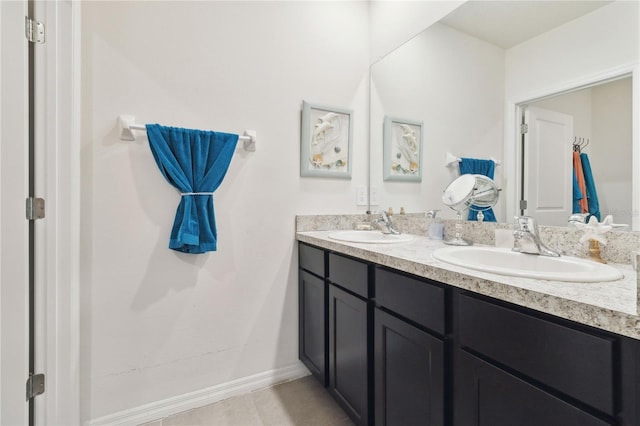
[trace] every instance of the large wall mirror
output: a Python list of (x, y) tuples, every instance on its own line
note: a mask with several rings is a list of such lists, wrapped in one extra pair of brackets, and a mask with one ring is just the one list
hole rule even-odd
[[(444, 209), (441, 200), (442, 191), (458, 173), (457, 164), (445, 165), (448, 153), (454, 156), (498, 160), (494, 178), (503, 191), (495, 210), (498, 222), (512, 221), (514, 215), (523, 213), (536, 217), (541, 224), (564, 226), (573, 208), (572, 158), (575, 144), (589, 158), (598, 198), (601, 217), (612, 214), (616, 223), (628, 223), (633, 230), (640, 231), (640, 198), (639, 87), (638, 64), (640, 57), (639, 3), (634, 1), (469, 1), (383, 57), (371, 66), (371, 122), (370, 185), (380, 208), (403, 207), (408, 211), (443, 210), (443, 217), (453, 217), (455, 213)], [(422, 125), (421, 181), (385, 180), (384, 155), (401, 155), (397, 153), (385, 153), (384, 122), (387, 117)], [(521, 135), (520, 126), (525, 118), (533, 131)], [(550, 117), (563, 117), (568, 123), (558, 125)]]

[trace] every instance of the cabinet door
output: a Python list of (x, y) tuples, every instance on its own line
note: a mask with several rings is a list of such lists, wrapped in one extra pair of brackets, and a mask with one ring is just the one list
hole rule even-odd
[(459, 350), (455, 374), (456, 375), (454, 403), (454, 424), (458, 426), (484, 425), (499, 426), (598, 426), (611, 425), (615, 423), (597, 418), (538, 388), (478, 358)]
[(344, 291), (333, 285), (329, 285), (329, 391), (357, 425), (367, 425), (369, 420), (369, 405), (370, 395), (368, 375), (369, 367), (367, 342), (368, 336), (369, 307), (366, 301)]
[(319, 381), (325, 386), (327, 385), (326, 368), (327, 359), (326, 354), (327, 349), (326, 318), (326, 284), (324, 280), (304, 271), (300, 270), (299, 283), (299, 358)]
[(444, 342), (379, 309), (375, 309), (375, 414), (376, 426), (390, 425), (430, 425), (439, 426), (444, 424)]

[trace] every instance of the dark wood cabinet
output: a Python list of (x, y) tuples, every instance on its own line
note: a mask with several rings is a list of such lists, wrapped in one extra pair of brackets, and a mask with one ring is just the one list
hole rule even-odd
[(497, 424), (550, 425), (638, 425), (640, 402), (640, 342), (604, 331), (535, 311), (464, 291), (458, 291), (454, 307), (458, 344), (455, 352), (454, 391), (455, 425)]
[(328, 379), (327, 373), (328, 361), (327, 352), (328, 348), (327, 323), (328, 319), (327, 312), (328, 285), (325, 279), (326, 272), (325, 251), (307, 244), (299, 244), (299, 277), (298, 294), (299, 302), (298, 306), (299, 312), (299, 358), (316, 378), (326, 387)]
[(370, 395), (371, 389), (369, 379), (370, 358), (368, 346), (370, 341), (369, 337), (370, 307), (366, 300), (345, 291), (334, 285), (329, 285), (329, 381), (328, 390), (357, 425), (369, 425)]
[(299, 281), (299, 358), (317, 379), (326, 387), (327, 381), (327, 365), (328, 359), (326, 355), (327, 349), (327, 328), (326, 301), (328, 289), (325, 281), (303, 270), (300, 270)]
[(553, 426), (640, 425), (640, 341), (625, 337), (444, 284), (301, 243), (299, 284), (300, 358), (358, 425)]
[(615, 415), (615, 393), (614, 368), (616, 368), (615, 337), (607, 333), (589, 332), (551, 320), (540, 318), (528, 313), (468, 295), (462, 294), (459, 299), (458, 313), (459, 321), (459, 338), (460, 346), (471, 350), (489, 359), (496, 364), (517, 372), (530, 380), (578, 402), (589, 406), (609, 416)]
[(412, 425), (439, 426), (444, 425), (444, 366), (444, 344), (442, 340), (434, 337), (416, 327), (377, 308), (375, 312), (374, 364), (375, 368), (375, 426)]
[(501, 369), (461, 350), (457, 354), (455, 391), (456, 395), (454, 414), (454, 425), (477, 426), (483, 425), (502, 426), (600, 426), (617, 424), (612, 421), (599, 418)]
[(319, 381), (323, 384), (356, 424), (368, 425), (372, 418), (371, 413), (373, 395), (371, 361), (373, 340), (371, 336), (373, 327), (369, 270), (370, 266), (366, 263), (301, 243), (299, 249), (299, 358)]

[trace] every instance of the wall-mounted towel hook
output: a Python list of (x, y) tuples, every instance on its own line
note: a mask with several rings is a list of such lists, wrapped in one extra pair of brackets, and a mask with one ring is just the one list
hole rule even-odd
[[(126, 141), (132, 141), (136, 140), (133, 130), (146, 131), (146, 127), (147, 126), (135, 123), (135, 116), (129, 115), (120, 115), (118, 118), (118, 124), (120, 139)], [(256, 148), (257, 132), (254, 130), (245, 130), (244, 135), (240, 135), (238, 139), (243, 141), (243, 148), (249, 152), (255, 152)]]

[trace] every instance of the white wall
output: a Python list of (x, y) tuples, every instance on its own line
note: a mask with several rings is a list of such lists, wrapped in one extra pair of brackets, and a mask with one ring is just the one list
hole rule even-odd
[(371, 57), (373, 62), (387, 54), (402, 44), (445, 16), (467, 1), (449, 0), (439, 1), (435, 0), (423, 1), (402, 1), (374, 0), (370, 2)]
[(630, 77), (592, 88), (592, 95), (593, 131), (591, 135), (591, 142), (586, 150), (589, 156), (598, 192), (602, 217), (611, 213), (616, 223), (631, 224), (633, 215), (631, 202), (632, 186), (632, 82)]
[[(297, 363), (297, 260), (294, 236), (295, 214), (355, 212), (355, 186), (367, 184), (368, 156), (355, 155), (351, 180), (299, 178), (300, 114), (302, 100), (354, 109), (354, 153), (367, 153), (368, 66), (369, 60), (368, 3), (362, 2), (174, 2), (86, 2), (82, 4), (82, 82), (81, 365), (81, 418), (85, 421), (269, 370)], [(145, 136), (132, 143), (118, 140), (115, 117), (122, 113), (135, 114), (137, 121), (232, 132), (254, 129), (259, 133), (256, 153), (236, 153), (225, 179), (215, 196), (219, 251), (202, 255), (184, 255), (167, 249), (169, 234), (180, 195), (165, 182), (152, 158)]]
[[(402, 205), (408, 212), (419, 212), (434, 209), (443, 209), (441, 197), (443, 190), (458, 173), (458, 167), (445, 168), (445, 155), (447, 151), (457, 156), (501, 159), (503, 146), (504, 50), (498, 47), (453, 29), (445, 25), (436, 23), (372, 67), (371, 185), (378, 188), (380, 207), (386, 210), (390, 206), (397, 212)], [(423, 122), (422, 183), (383, 181), (383, 120), (385, 115), (415, 121)], [(442, 212), (443, 217), (452, 217), (456, 214), (448, 209)], [(501, 169), (497, 167), (495, 179), (501, 182)], [(498, 220), (505, 220), (498, 214)], [(501, 211), (498, 204), (496, 212)]]
[(555, 29), (507, 50), (506, 55), (506, 99), (521, 99), (530, 94), (534, 97), (545, 90), (556, 88), (563, 84), (601, 73), (622, 65), (636, 64), (640, 59), (640, 36), (638, 24), (640, 3), (635, 1), (616, 1)]
[[(616, 70), (636, 66), (640, 61), (640, 30), (638, 24), (640, 13), (640, 1), (616, 1), (566, 24), (507, 50), (506, 55), (506, 80), (505, 93), (508, 104), (526, 101), (556, 92), (567, 90), (569, 86), (592, 83), (602, 76), (608, 76)], [(505, 139), (506, 179), (508, 185), (504, 192), (508, 206), (515, 206), (515, 182), (517, 150), (515, 146), (515, 117), (510, 109), (506, 112), (511, 115), (507, 122), (507, 135)], [(639, 152), (634, 152), (633, 164), (640, 165)], [(640, 90), (636, 85), (633, 89), (637, 97)]]

